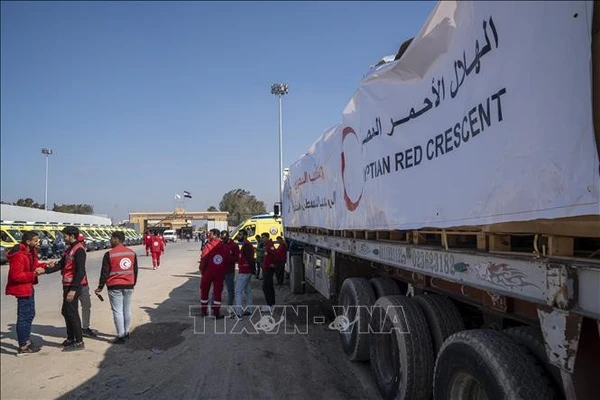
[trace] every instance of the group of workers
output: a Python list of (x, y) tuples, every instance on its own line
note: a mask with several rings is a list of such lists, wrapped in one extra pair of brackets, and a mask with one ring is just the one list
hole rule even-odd
[[(287, 245), (282, 237), (277, 237), (278, 247), (270, 238), (269, 233), (263, 233), (258, 241), (257, 248), (260, 252), (255, 259), (255, 249), (248, 239), (247, 231), (241, 229), (233, 241), (229, 236), (228, 232), (211, 229), (207, 235), (208, 241), (201, 253), (199, 268), (201, 272), (200, 292), (201, 316), (208, 316), (209, 294), (212, 285), (213, 291), (212, 312), (214, 317), (218, 319), (223, 318), (221, 311), (223, 284), (226, 284), (228, 295), (228, 307), (239, 317), (251, 314), (249, 308), (253, 306), (251, 283), (251, 277), (255, 275), (259, 276), (259, 269), (263, 270), (263, 283), (262, 287), (268, 309), (275, 305), (275, 292), (273, 279), (277, 272), (281, 271), (278, 283), (283, 284), (283, 274), (287, 251)], [(238, 277), (234, 283), (236, 262), (238, 266)], [(243, 296), (247, 298), (243, 308)]]
[(146, 256), (151, 255), (152, 257), (153, 270), (159, 269), (160, 265), (160, 258), (163, 253), (164, 255), (166, 244), (166, 239), (157, 232), (150, 233), (150, 231), (147, 231), (144, 236), (144, 241)]
[[(64, 352), (85, 349), (83, 336), (97, 336), (89, 326), (91, 302), (86, 271), (86, 253), (83, 236), (76, 226), (67, 226), (62, 231), (64, 241), (67, 246), (59, 261), (40, 262), (37, 253), (41, 235), (35, 231), (25, 232), (20, 243), (8, 251), (9, 269), (5, 294), (17, 297), (17, 321), (16, 328), (19, 346), (17, 355), (36, 353), (41, 349), (33, 344), (30, 337), (35, 311), (34, 287), (38, 282), (38, 276), (60, 271), (62, 276), (62, 313), (66, 327), (66, 340), (62, 343)], [(209, 294), (212, 285), (213, 291), (212, 313), (214, 317), (221, 318), (221, 300), (224, 283), (228, 292), (228, 307), (239, 317), (251, 314), (250, 309), (253, 305), (251, 283), (252, 276), (259, 278), (262, 269), (263, 281), (262, 287), (268, 310), (275, 304), (275, 292), (273, 280), (276, 275), (279, 284), (283, 284), (287, 245), (282, 237), (277, 237), (278, 247), (271, 239), (269, 233), (264, 233), (258, 238), (257, 255), (245, 229), (240, 231), (233, 241), (228, 232), (212, 229), (206, 234), (207, 244), (202, 248), (199, 268), (202, 273), (200, 284), (200, 299), (202, 316), (208, 316)], [(123, 245), (126, 235), (121, 231), (114, 231), (111, 236), (111, 249), (104, 254), (99, 281), (94, 293), (103, 301), (101, 291), (107, 286), (117, 336), (113, 343), (122, 344), (128, 340), (131, 317), (131, 299), (138, 275), (138, 261), (135, 251)], [(160, 268), (160, 256), (165, 250), (165, 240), (157, 233), (145, 235), (146, 255), (152, 254), (153, 269)], [(79, 313), (79, 302), (82, 302), (84, 326)], [(238, 276), (235, 280), (236, 263), (238, 267)], [(247, 300), (243, 308), (243, 296)]]
[[(86, 252), (83, 244), (84, 238), (76, 226), (68, 226), (61, 230), (67, 247), (58, 262), (53, 261), (46, 263), (39, 262), (37, 251), (40, 237), (37, 231), (28, 231), (23, 234), (21, 242), (8, 251), (9, 269), (5, 294), (17, 297), (17, 321), (16, 328), (19, 347), (17, 355), (36, 353), (41, 349), (33, 344), (30, 337), (35, 311), (34, 287), (38, 282), (38, 276), (60, 271), (62, 276), (63, 300), (61, 312), (65, 320), (66, 330), (66, 340), (62, 343), (64, 352), (81, 350), (85, 348), (83, 337), (85, 333), (79, 313), (79, 300), (84, 308), (84, 318), (89, 326), (89, 303), (86, 316), (86, 304), (89, 300), (89, 290), (86, 269)], [(107, 286), (117, 336), (113, 343), (122, 344), (128, 340), (131, 317), (131, 299), (134, 287), (137, 283), (138, 267), (136, 252), (124, 246), (125, 236), (124, 231), (114, 231), (111, 236), (111, 249), (104, 256), (98, 285), (94, 292), (102, 301), (101, 292)], [(87, 330), (91, 331), (88, 325)]]

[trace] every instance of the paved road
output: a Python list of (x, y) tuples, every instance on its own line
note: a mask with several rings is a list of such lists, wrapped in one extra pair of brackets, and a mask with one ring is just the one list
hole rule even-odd
[[(86, 350), (78, 353), (62, 353), (59, 346), (65, 335), (64, 321), (60, 315), (61, 297), (60, 274), (42, 276), (36, 291), (37, 315), (33, 326), (34, 340), (45, 346), (40, 353), (16, 358), (16, 335), (14, 329), (16, 306), (14, 298), (3, 296), (1, 308), (2, 337), (1, 342), (1, 399), (58, 398), (195, 398), (240, 399), (312, 398), (319, 399), (380, 398), (368, 364), (347, 362), (340, 347), (337, 333), (328, 329), (317, 317), (324, 316), (327, 322), (332, 319), (330, 306), (317, 294), (292, 295), (286, 286), (277, 288), (277, 304), (295, 304), (298, 315), (290, 315), (273, 335), (256, 329), (262, 317), (257, 315), (238, 321), (231, 319), (216, 321), (190, 316), (190, 306), (197, 307), (199, 276), (197, 269), (198, 242), (168, 244), (161, 269), (153, 272), (150, 258), (145, 256), (141, 246), (135, 247), (140, 259), (140, 278), (134, 294), (131, 341), (125, 346), (112, 345), (110, 341), (115, 335), (109, 306), (92, 297), (92, 327), (99, 330), (102, 336), (98, 340), (86, 339)], [(88, 253), (89, 278), (93, 288), (97, 283), (103, 251)], [(259, 281), (253, 280), (254, 304), (265, 304)], [(2, 266), (0, 279), (4, 288), (8, 266)], [(310, 315), (306, 316), (298, 306), (307, 306)]]

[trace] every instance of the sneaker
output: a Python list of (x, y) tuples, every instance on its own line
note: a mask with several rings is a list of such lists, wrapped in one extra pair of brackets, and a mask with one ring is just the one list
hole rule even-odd
[(84, 342), (75, 342), (77, 341), (73, 342), (69, 345), (63, 348), (62, 352), (68, 352), (84, 350), (85, 348)]
[(111, 342), (114, 344), (125, 344), (127, 339), (127, 337), (117, 337)]
[(125, 334), (125, 339), (128, 340), (130, 339), (130, 334), (128, 333)]
[(156, 270), (157, 268), (158, 267), (153, 267), (153, 270)]
[(65, 347), (70, 345), (75, 341), (67, 339), (62, 342), (62, 346)]
[(99, 336), (90, 328), (85, 328), (87, 329), (83, 329), (82, 332), (83, 336), (94, 338), (96, 338)]
[(17, 356), (26, 355), (36, 353), (40, 351), (42, 349), (31, 344), (30, 344), (24, 347), (20, 347), (18, 350)]

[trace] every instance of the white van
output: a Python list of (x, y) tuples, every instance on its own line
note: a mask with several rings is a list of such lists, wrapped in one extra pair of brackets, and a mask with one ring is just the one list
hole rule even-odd
[(163, 234), (163, 236), (166, 242), (170, 241), (175, 242), (177, 241), (177, 235), (175, 230), (165, 230)]

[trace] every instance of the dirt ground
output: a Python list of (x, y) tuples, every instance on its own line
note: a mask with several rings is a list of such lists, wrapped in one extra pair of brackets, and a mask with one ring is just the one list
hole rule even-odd
[[(62, 353), (60, 344), (65, 338), (64, 320), (60, 314), (61, 297), (60, 278), (58, 274), (43, 276), (36, 290), (36, 316), (33, 327), (33, 340), (44, 347), (39, 354), (16, 357), (16, 300), (2, 295), (1, 316), (1, 399), (177, 398), (244, 399), (298, 398), (359, 399), (380, 397), (368, 363), (354, 363), (347, 361), (341, 349), (337, 332), (328, 328), (332, 313), (328, 303), (317, 293), (291, 295), (288, 286), (276, 287), (277, 303), (295, 305), (294, 309), (282, 307), (274, 312), (272, 320), (260, 313), (238, 320), (234, 318), (219, 320), (197, 317), (199, 300), (198, 242), (169, 244), (160, 269), (152, 271), (150, 258), (137, 246), (140, 264), (140, 276), (133, 296), (131, 341), (124, 345), (111, 345), (115, 330), (108, 301), (101, 302), (93, 295), (91, 326), (101, 334), (97, 339), (85, 338), (86, 350), (73, 353)], [(88, 253), (87, 269), (91, 288), (97, 285), (103, 251)], [(254, 304), (264, 304), (260, 280), (252, 279)], [(6, 285), (7, 266), (3, 265), (0, 269), (2, 288)], [(228, 298), (224, 289), (223, 300)]]

